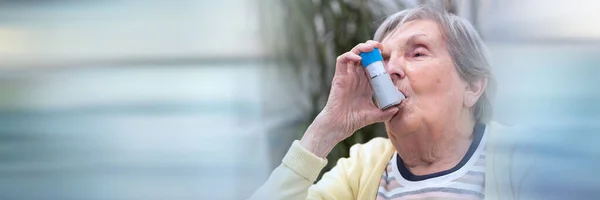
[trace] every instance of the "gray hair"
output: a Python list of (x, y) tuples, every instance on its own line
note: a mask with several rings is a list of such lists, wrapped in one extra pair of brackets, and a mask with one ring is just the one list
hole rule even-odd
[(440, 27), (442, 34), (448, 45), (448, 50), (458, 73), (463, 80), (470, 84), (478, 80), (487, 79), (488, 83), (482, 94), (472, 109), (473, 116), (476, 122), (486, 123), (491, 119), (492, 113), (492, 108), (491, 101), (495, 91), (495, 81), (489, 64), (487, 48), (480, 37), (478, 33), (468, 21), (444, 10), (432, 7), (419, 7), (401, 11), (390, 16), (380, 25), (375, 34), (374, 40), (381, 42), (388, 35), (403, 24), (410, 21), (425, 19), (435, 21)]

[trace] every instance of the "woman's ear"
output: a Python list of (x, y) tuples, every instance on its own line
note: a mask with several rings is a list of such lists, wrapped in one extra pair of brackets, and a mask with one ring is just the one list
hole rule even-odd
[(483, 78), (476, 80), (467, 85), (464, 100), (464, 105), (467, 107), (472, 108), (478, 100), (483, 93), (486, 88), (487, 84), (487, 78)]

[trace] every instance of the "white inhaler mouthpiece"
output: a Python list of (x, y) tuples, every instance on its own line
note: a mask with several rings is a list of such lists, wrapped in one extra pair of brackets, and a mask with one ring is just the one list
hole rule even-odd
[(389, 74), (386, 72), (381, 53), (378, 48), (374, 48), (374, 50), (370, 52), (363, 52), (359, 54), (362, 58), (362, 65), (366, 70), (368, 74), (370, 79), (370, 83), (376, 100), (378, 104), (380, 109), (384, 110), (393, 106), (400, 104), (405, 97), (396, 87), (393, 83)]

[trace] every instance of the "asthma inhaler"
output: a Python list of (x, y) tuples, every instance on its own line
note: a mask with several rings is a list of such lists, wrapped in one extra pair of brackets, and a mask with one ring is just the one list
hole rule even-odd
[(394, 85), (389, 74), (386, 72), (381, 53), (378, 48), (374, 48), (374, 50), (370, 52), (363, 52), (359, 54), (362, 58), (362, 65), (366, 70), (368, 74), (370, 79), (370, 83), (376, 100), (378, 104), (380, 109), (384, 110), (391, 107), (399, 104), (405, 97)]

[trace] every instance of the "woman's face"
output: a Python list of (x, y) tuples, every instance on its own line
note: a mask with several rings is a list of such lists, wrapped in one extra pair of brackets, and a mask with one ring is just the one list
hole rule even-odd
[(399, 105), (400, 111), (385, 124), (390, 137), (402, 137), (423, 127), (423, 123), (448, 123), (450, 119), (458, 119), (464, 111), (463, 107), (467, 85), (461, 78), (457, 72), (447, 48), (447, 44), (436, 22), (429, 20), (416, 20), (405, 23), (392, 32), (382, 41), (384, 61), (395, 85), (407, 98)]

